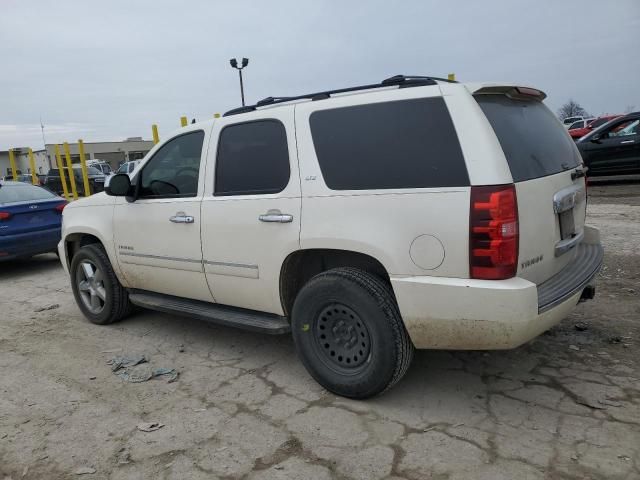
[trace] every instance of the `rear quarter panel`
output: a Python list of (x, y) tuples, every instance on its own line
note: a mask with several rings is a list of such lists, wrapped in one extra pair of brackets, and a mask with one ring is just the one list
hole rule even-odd
[[(325, 183), (319, 166), (309, 125), (309, 117), (314, 111), (368, 103), (435, 96), (440, 96), (439, 86), (429, 86), (390, 91), (383, 90), (361, 95), (340, 97), (324, 102), (309, 102), (296, 105), (296, 131), (302, 188), (301, 249), (330, 248), (354, 251), (370, 255), (382, 263), (390, 275), (425, 275), (459, 277), (468, 277), (468, 229), (469, 187), (368, 190), (330, 190)], [(415, 241), (423, 247), (411, 249)], [(412, 251), (424, 260), (412, 258)]]

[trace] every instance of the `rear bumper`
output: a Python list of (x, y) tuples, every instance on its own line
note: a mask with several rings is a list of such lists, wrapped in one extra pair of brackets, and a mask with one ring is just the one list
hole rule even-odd
[(576, 259), (555, 276), (540, 285), (518, 277), (500, 281), (429, 277), (392, 277), (391, 280), (406, 328), (415, 346), (424, 349), (468, 349), (481, 350), (514, 348), (530, 340), (564, 319), (572, 310), (581, 298), (583, 290), (592, 286), (603, 261), (603, 250), (600, 244), (597, 230), (585, 226), (585, 239), (577, 248)]
[(61, 237), (61, 228), (58, 227), (50, 229), (42, 230), (21, 234), (4, 236), (0, 236), (0, 261), (5, 260), (22, 257), (26, 257), (42, 253), (57, 251), (57, 245)]

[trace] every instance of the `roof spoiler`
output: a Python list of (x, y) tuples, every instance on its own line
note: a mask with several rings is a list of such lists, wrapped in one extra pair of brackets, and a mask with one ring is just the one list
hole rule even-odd
[(503, 94), (510, 98), (521, 100), (530, 100), (535, 99), (540, 101), (544, 100), (547, 96), (543, 91), (529, 87), (516, 86), (498, 85), (494, 85), (492, 86), (484, 86), (473, 92), (473, 95), (494, 94)]

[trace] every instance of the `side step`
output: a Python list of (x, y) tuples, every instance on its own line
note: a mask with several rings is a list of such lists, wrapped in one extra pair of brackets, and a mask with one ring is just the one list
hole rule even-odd
[(222, 325), (235, 327), (247, 330), (269, 334), (282, 334), (290, 332), (290, 326), (287, 318), (278, 315), (216, 304), (139, 290), (131, 290), (129, 294), (130, 301), (135, 305), (149, 309), (163, 312), (192, 317)]

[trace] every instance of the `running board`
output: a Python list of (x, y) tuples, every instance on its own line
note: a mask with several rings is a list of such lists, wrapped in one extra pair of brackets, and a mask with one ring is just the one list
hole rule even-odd
[(222, 325), (268, 334), (282, 334), (290, 332), (290, 326), (287, 318), (278, 315), (216, 304), (139, 290), (130, 290), (129, 299), (134, 305), (157, 311), (191, 317)]

